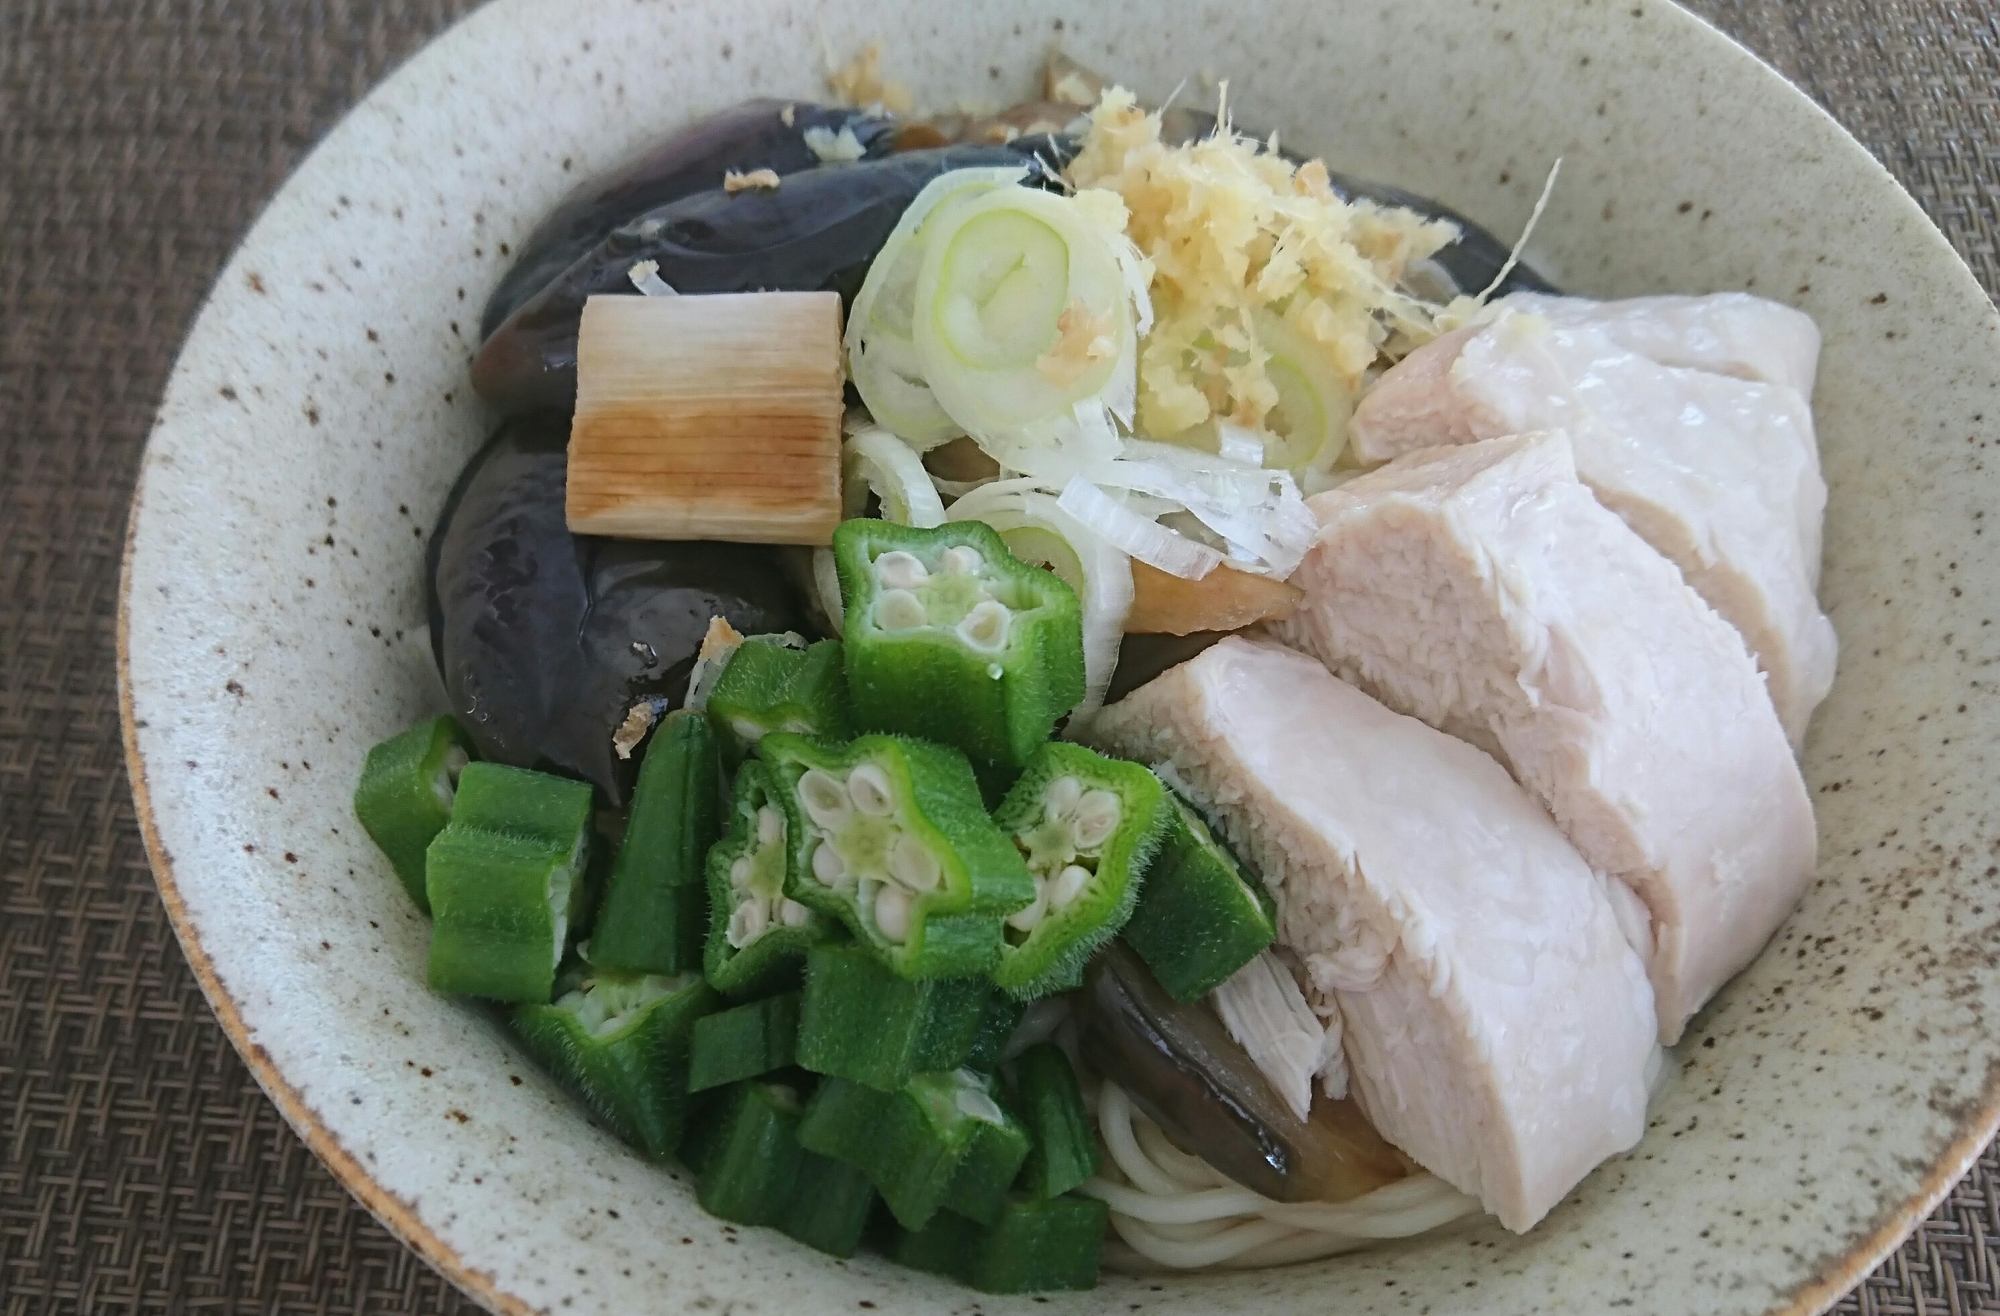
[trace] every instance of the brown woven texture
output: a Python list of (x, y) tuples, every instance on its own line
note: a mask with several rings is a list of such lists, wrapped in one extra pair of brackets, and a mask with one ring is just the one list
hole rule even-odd
[[(204, 1004), (168, 927), (141, 849), (121, 756), (113, 667), (115, 593), (127, 498), (144, 437), (176, 349), (210, 281), (266, 199), (340, 113), (472, 0), (0, 0), (0, 1313), (465, 1311), (471, 1306), (372, 1221), (302, 1146), (262, 1096)], [(1994, 219), (2000, 194), (2000, 39), (1994, 7), (1937, 0), (1706, 0), (1701, 10), (1751, 45), (1837, 115), (1915, 193), (1991, 290), (2000, 286)], [(1839, 1308), (1861, 1313), (2000, 1313), (2000, 1158), (1993, 1151), (1907, 1245)]]

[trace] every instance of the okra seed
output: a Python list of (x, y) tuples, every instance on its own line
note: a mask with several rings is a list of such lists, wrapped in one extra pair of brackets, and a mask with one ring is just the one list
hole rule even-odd
[(997, 1126), (1005, 1125), (1005, 1115), (989, 1093), (968, 1081), (955, 1095), (955, 1104), (960, 1113), (966, 1117)]
[(1076, 806), (1084, 794), (1081, 782), (1075, 776), (1064, 776), (1052, 781), (1045, 791), (1045, 811), (1047, 820), (1053, 822), (1058, 820)]
[(965, 546), (955, 546), (945, 551), (941, 559), (941, 567), (948, 574), (970, 574), (978, 571), (983, 565), (983, 556), (975, 549)]
[(818, 769), (810, 769), (800, 778), (797, 788), (798, 796), (808, 815), (814, 823), (829, 830), (836, 830), (848, 817), (850, 804), (847, 788), (837, 779)]
[(804, 906), (790, 899), (784, 899), (779, 906), (778, 913), (779, 921), (786, 927), (795, 929), (805, 926), (810, 917), (810, 911)]
[(1009, 916), (1006, 920), (1008, 926), (1022, 932), (1031, 932), (1037, 927), (1047, 911), (1047, 897), (1042, 884), (1038, 881), (1036, 898), (1029, 906)]
[(748, 743), (754, 744), (760, 741), (766, 729), (754, 722), (744, 718), (738, 718), (731, 721), (731, 729), (738, 738)]
[(935, 889), (941, 880), (941, 862), (928, 846), (913, 836), (905, 835), (899, 838), (890, 854), (889, 865), (892, 876), (905, 887), (920, 892)]
[(821, 882), (830, 886), (840, 886), (847, 873), (846, 864), (830, 842), (821, 842), (813, 852), (811, 864), (814, 875)]
[(881, 629), (892, 632), (922, 627), (927, 623), (928, 615), (925, 606), (914, 593), (904, 589), (890, 589), (879, 598), (874, 609), (874, 620)]
[(1049, 884), (1048, 897), (1049, 906), (1055, 910), (1064, 909), (1075, 901), (1091, 880), (1091, 873), (1080, 865), (1067, 865)]
[(909, 893), (892, 884), (881, 884), (876, 889), (872, 903), (874, 924), (886, 939), (899, 943), (903, 942), (908, 934), (912, 898)]
[(1122, 814), (1122, 806), (1117, 795), (1107, 790), (1092, 790), (1083, 795), (1076, 807), (1074, 815), (1074, 835), (1079, 850), (1091, 851), (1103, 846), (1117, 828)]
[(733, 948), (740, 949), (752, 942), (766, 930), (769, 920), (768, 903), (761, 899), (754, 897), (737, 905), (730, 918), (727, 930), (727, 939)]
[(782, 815), (776, 808), (766, 805), (759, 808), (757, 812), (757, 840), (760, 847), (776, 844), (782, 841), (784, 832), (784, 824)]
[(885, 589), (910, 589), (928, 579), (929, 573), (923, 562), (912, 554), (902, 551), (891, 551), (878, 558), (875, 563), (877, 578)]
[(885, 818), (894, 812), (895, 800), (888, 777), (881, 767), (872, 763), (863, 763), (850, 772), (846, 785), (848, 794), (856, 808), (862, 813)]
[(1006, 606), (994, 600), (987, 600), (976, 605), (958, 625), (957, 632), (966, 643), (974, 648), (991, 651), (1005, 647), (1012, 615)]
[(749, 856), (745, 855), (734, 860), (730, 867), (729, 878), (732, 889), (741, 891), (748, 889), (754, 870), (754, 865)]

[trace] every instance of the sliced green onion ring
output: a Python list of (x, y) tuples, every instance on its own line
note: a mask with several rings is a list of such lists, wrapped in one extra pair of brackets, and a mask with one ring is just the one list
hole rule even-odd
[(1265, 367), (1266, 375), (1279, 393), (1279, 403), (1265, 416), (1264, 429), (1273, 436), (1266, 444), (1265, 465), (1290, 470), (1302, 485), (1331, 468), (1345, 450), (1353, 399), (1344, 383), (1327, 361), (1325, 352), (1273, 312), (1260, 309), (1253, 322), (1260, 343), (1269, 355)]
[(945, 522), (945, 510), (937, 488), (917, 453), (888, 429), (873, 426), (854, 433), (843, 443), (843, 517), (851, 519), (865, 515), (867, 495), (871, 490), (880, 500), (882, 518), (895, 523), (929, 529)]

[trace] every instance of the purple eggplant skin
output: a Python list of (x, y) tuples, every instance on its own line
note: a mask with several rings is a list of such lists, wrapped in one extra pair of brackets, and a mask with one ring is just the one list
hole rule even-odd
[(638, 294), (628, 275), (638, 261), (656, 261), (659, 277), (680, 293), (705, 294), (751, 291), (837, 291), (849, 302), (906, 208), (927, 183), (948, 170), (1032, 162), (1034, 149), (1048, 139), (1023, 139), (1005, 146), (962, 146), (905, 152), (878, 160), (826, 165), (790, 174), (777, 189), (716, 190), (690, 195), (638, 217), (616, 229), (516, 310), (485, 340), (472, 365), (473, 387), (504, 412), (574, 408), (577, 334), (583, 304), (592, 294)]
[(748, 172), (767, 168), (782, 176), (820, 165), (821, 160), (805, 143), (807, 129), (851, 130), (868, 159), (889, 153), (898, 125), (892, 120), (855, 109), (767, 98), (746, 101), (662, 137), (616, 168), (583, 183), (569, 193), (520, 246), (520, 255), (488, 298), (479, 330), (482, 341), (513, 311), (619, 227), (649, 211), (684, 197), (719, 187), (727, 171)]
[(453, 712), (487, 760), (581, 776), (601, 788), (613, 809), (625, 805), (637, 759), (617, 759), (611, 737), (634, 703), (644, 698), (680, 705), (709, 618), (720, 614), (745, 635), (806, 629), (804, 607), (775, 550), (753, 545), (636, 541), (572, 535), (565, 525), (564, 502), (568, 416), (540, 412), (507, 420), (461, 473), (430, 542), (426, 563), (433, 646)]

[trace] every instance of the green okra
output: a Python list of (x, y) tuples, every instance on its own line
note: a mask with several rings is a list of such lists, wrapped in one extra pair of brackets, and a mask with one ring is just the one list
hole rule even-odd
[(852, 734), (842, 644), (837, 640), (826, 640), (795, 648), (789, 636), (749, 636), (735, 649), (707, 699), (706, 710), (733, 762), (752, 752), (765, 734), (778, 731), (844, 741)]
[(787, 891), (797, 902), (836, 917), (897, 975), (908, 978), (962, 976), (990, 971), (1002, 954), (1002, 919), (1034, 900), (1034, 886), (1022, 857), (985, 811), (966, 757), (949, 747), (897, 736), (868, 735), (843, 746), (775, 732), (764, 739), (759, 750), (786, 808), (791, 850)]
[(1275, 907), (1261, 880), (1246, 870), (1191, 806), (1170, 790), (1167, 827), (1133, 914), (1122, 930), (1123, 939), (1149, 967), (1164, 990), (1180, 1002), (1193, 1002), (1208, 994), (1276, 939)]
[(826, 1254), (841, 1258), (852, 1257), (858, 1248), (877, 1196), (871, 1179), (860, 1167), (809, 1152), (802, 1152), (796, 1190), (778, 1222), (778, 1228), (793, 1239)]
[(440, 716), (416, 725), (370, 749), (353, 800), (355, 814), (372, 839), (387, 856), (409, 895), (424, 912), (429, 913), (425, 863), (426, 848), (450, 820), (457, 781), (472, 755), (471, 742), (452, 717)]
[(796, 975), (805, 949), (837, 932), (834, 919), (787, 896), (787, 874), (791, 859), (788, 813), (782, 800), (774, 795), (771, 774), (762, 762), (751, 760), (739, 769), (728, 811), (728, 833), (710, 850), (707, 860), (710, 925), (704, 955), (704, 969), (713, 987), (735, 998), (749, 997)]
[(1052, 741), (1040, 747), (994, 817), (1024, 855), (1036, 887), (1035, 901), (1006, 919), (1005, 946), (993, 978), (1002, 989), (1024, 999), (1077, 988), (1090, 955), (1130, 919), (1145, 873), (1167, 824), (1164, 787), (1153, 773), (1138, 764), (1107, 758), (1076, 744)]
[(696, 1143), (697, 1201), (712, 1214), (735, 1223), (775, 1227), (800, 1242), (838, 1257), (851, 1256), (858, 1245), (875, 1197), (867, 1175), (854, 1166), (807, 1151), (797, 1139), (801, 1111), (797, 1092), (783, 1084), (748, 1081), (729, 1089)]
[(581, 913), (589, 848), (591, 789), (587, 784), (528, 770), (476, 762), (463, 771), (452, 821), (431, 843), (426, 852), (427, 893), (434, 917), (427, 976), (434, 990), (542, 1005), (550, 1000), (571, 924)]
[(884, 1091), (898, 1090), (916, 1073), (954, 1069), (964, 1064), (976, 1040), (992, 988), (983, 978), (905, 980), (896, 976), (858, 944), (823, 942), (808, 953), (795, 1052), (797, 1063), (812, 1072), (845, 1078)]
[(993, 1073), (1010, 1038), (1025, 1013), (1026, 1005), (1004, 993), (996, 992), (989, 998), (972, 1046), (962, 1062), (962, 1066), (985, 1073)]
[(702, 1091), (790, 1066), (795, 1063), (800, 997), (798, 992), (788, 992), (704, 1016), (693, 1027), (689, 1091)]
[(845, 667), (855, 725), (862, 730), (903, 733), (956, 746), (972, 758), (1021, 766), (1084, 695), (1081, 609), (1073, 590), (1056, 575), (1015, 558), (997, 532), (980, 521), (956, 521), (927, 530), (875, 520), (849, 520), (836, 529), (833, 548), (844, 601)]
[(518, 1004), (509, 1015), (512, 1028), (540, 1064), (624, 1139), (657, 1161), (671, 1160), (682, 1137), (688, 1105), (691, 1037), (701, 1018), (719, 1002), (715, 993), (695, 974), (663, 976), (617, 974), (577, 965), (565, 972), (561, 992), (553, 1004)]
[(1023, 1166), (1019, 1187), (1038, 1201), (1061, 1196), (1094, 1175), (1100, 1166), (1095, 1122), (1085, 1104), (1070, 1061), (1060, 1047), (1044, 1041), (1028, 1048), (1012, 1062), (1011, 1098), (1032, 1144)]
[(1027, 1136), (994, 1100), (990, 1078), (964, 1070), (915, 1076), (897, 1092), (885, 1093), (839, 1078), (824, 1080), (806, 1107), (798, 1129), (799, 1141), (807, 1149), (864, 1168), (896, 1220), (906, 1228), (919, 1228), (944, 1206), (973, 1216), (995, 1216), (1027, 1150)]
[(948, 1212), (937, 1215), (922, 1230), (899, 1230), (886, 1248), (891, 1259), (910, 1268), (954, 1278), (985, 1293), (1006, 1294), (1092, 1289), (1097, 1281), (1108, 1211), (1102, 1201), (1069, 1194), (1044, 1201), (1014, 1194), (1006, 1200), (994, 1224), (983, 1225)]
[(704, 716), (682, 709), (668, 714), (652, 733), (638, 775), (624, 837), (607, 884), (586, 956), (594, 966), (629, 972), (670, 973), (700, 969), (708, 926), (706, 858), (718, 836), (720, 771), (713, 731)]

